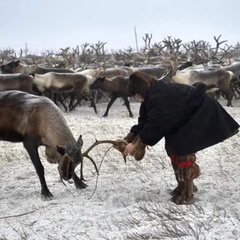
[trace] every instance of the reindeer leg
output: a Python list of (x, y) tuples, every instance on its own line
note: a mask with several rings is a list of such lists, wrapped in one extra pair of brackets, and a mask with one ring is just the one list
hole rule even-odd
[(66, 113), (68, 109), (64, 102), (63, 98), (61, 94), (62, 93), (57, 93), (56, 96), (57, 100), (61, 103), (65, 110)]
[(95, 108), (94, 109), (94, 111), (97, 115), (97, 110), (95, 102), (93, 98), (91, 97), (90, 96), (91, 107)]
[(83, 180), (78, 177), (74, 171), (72, 178), (77, 189), (78, 188), (83, 189), (87, 187), (88, 185), (83, 182)]
[(91, 103), (90, 107), (93, 107), (94, 109), (94, 111), (97, 115), (97, 110), (93, 94), (92, 92), (84, 92), (86, 93), (82, 96), (88, 101), (88, 99)]
[(117, 98), (116, 96), (112, 96), (112, 97), (109, 102), (107, 106), (107, 108), (105, 114), (102, 116), (104, 117), (108, 116), (108, 113), (110, 108)]
[(222, 91), (225, 93), (228, 103), (227, 101), (227, 106), (232, 107), (232, 105), (233, 107), (232, 102), (234, 95), (230, 89), (227, 91)]
[(37, 147), (33, 145), (32, 141), (25, 140), (24, 139), (23, 144), (28, 153), (35, 168), (37, 173), (40, 180), (41, 186), (41, 194), (42, 194), (44, 198), (48, 198), (53, 197), (53, 196), (49, 190), (47, 186), (44, 174), (44, 168), (40, 160)]
[(70, 111), (74, 110), (76, 106), (80, 103), (77, 99), (77, 101), (74, 105), (74, 103), (76, 96), (72, 94), (70, 96), (70, 101), (68, 106), (69, 110)]
[(125, 104), (127, 108), (129, 113), (129, 117), (133, 117), (133, 114), (130, 108), (130, 104), (127, 96), (124, 96), (123, 99)]

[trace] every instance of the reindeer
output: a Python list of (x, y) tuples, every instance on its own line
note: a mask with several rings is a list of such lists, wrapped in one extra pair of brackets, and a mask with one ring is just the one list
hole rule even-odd
[(78, 177), (74, 171), (77, 165), (81, 164), (82, 160), (82, 155), (81, 150), (83, 142), (81, 135), (76, 142), (59, 108), (49, 99), (45, 97), (32, 95), (24, 92), (11, 90), (0, 92), (0, 140), (15, 142), (22, 142), (24, 147), (28, 153), (31, 160), (35, 168), (41, 183), (41, 193), (44, 198), (49, 198), (53, 196), (47, 186), (44, 174), (44, 168), (41, 162), (38, 151), (38, 146), (45, 146), (46, 148), (45, 152), (47, 160), (51, 163), (58, 163), (59, 165), (58, 169), (61, 177), (65, 180), (71, 179), (72, 178), (77, 188), (85, 188), (86, 184)]
[[(192, 60), (187, 62), (179, 67), (178, 60), (179, 62), (179, 46), (181, 45), (176, 46), (175, 42), (170, 39), (164, 41), (166, 46), (169, 50), (164, 61), (169, 63), (170, 67), (169, 75), (174, 82), (191, 85), (197, 82), (204, 82), (207, 86), (208, 92), (220, 90), (226, 95), (227, 101), (227, 106), (232, 106), (233, 93), (230, 86), (231, 81), (234, 77), (233, 72), (229, 71), (219, 68), (214, 68), (201, 70), (202, 65), (199, 69), (191, 70), (187, 70), (189, 66), (193, 66), (193, 62), (197, 59), (197, 54), (199, 50), (204, 51), (198, 48), (203, 41), (197, 42), (193, 41), (192, 46), (195, 52), (195, 56)], [(214, 40), (216, 41), (216, 47), (211, 49), (210, 53), (205, 53), (208, 57), (209, 60), (218, 60), (219, 63), (222, 60), (217, 59), (217, 55), (219, 47), (222, 43), (226, 42), (226, 40), (219, 42), (220, 34), (219, 38), (214, 36)]]
[(234, 74), (230, 71), (226, 71), (221, 69), (218, 69), (214, 70), (208, 70), (196, 71), (192, 71), (181, 73), (181, 71), (177, 71), (172, 77), (172, 80), (175, 82), (185, 84), (192, 85), (197, 82), (202, 82), (206, 84), (208, 90), (206, 91), (211, 92), (221, 90), (225, 95), (227, 99), (227, 106), (232, 106), (232, 100), (234, 95), (230, 87), (231, 81), (234, 77)]
[(133, 72), (138, 71), (144, 72), (151, 75), (155, 76), (157, 78), (161, 78), (166, 72), (167, 66), (166, 66), (162, 64), (157, 66), (153, 65), (147, 65), (135, 67), (131, 67), (131, 65), (129, 64), (124, 64), (126, 65), (119, 67), (128, 71), (128, 76), (130, 76)]
[[(117, 76), (121, 76), (128, 77), (135, 69), (131, 67), (123, 66), (119, 67), (113, 67), (104, 69), (98, 68), (94, 69), (76, 70), (76, 73), (82, 74), (88, 78), (88, 82), (89, 86), (91, 86), (95, 80), (99, 77), (103, 76), (107, 78), (112, 78)], [(93, 92), (93, 98), (95, 98), (98, 100), (104, 95), (108, 98), (105, 94), (100, 88), (96, 89), (95, 90), (91, 88), (91, 89)]]
[[(87, 187), (83, 177), (83, 158), (86, 157), (92, 162), (98, 174), (97, 167), (93, 159), (90, 157), (89, 152), (96, 146), (100, 144), (111, 143), (114, 148), (123, 153), (124, 149), (127, 144), (125, 140), (108, 140), (96, 141), (82, 153), (83, 140), (81, 134), (76, 142), (75, 139), (60, 109), (49, 99), (43, 96), (39, 96), (16, 90), (0, 91), (0, 140), (11, 142), (22, 142), (33, 164), (39, 178), (41, 186), (41, 194), (43, 198), (48, 199), (54, 197), (47, 186), (45, 178), (45, 172), (39, 156), (38, 148), (41, 146), (45, 146), (45, 152), (46, 160), (52, 164), (58, 164), (58, 170), (60, 175), (60, 179), (67, 181), (73, 179), (76, 188), (83, 189)], [(75, 172), (75, 168), (80, 164), (80, 179)], [(122, 154), (122, 155), (126, 163), (126, 157)]]
[(220, 68), (213, 68), (205, 70), (188, 70), (186, 69), (178, 70), (178, 60), (174, 57), (170, 57), (170, 60), (165, 61), (169, 63), (170, 69), (168, 73), (168, 76), (175, 82), (183, 84), (192, 85), (197, 82), (202, 82), (206, 84), (208, 90), (206, 91), (210, 92), (214, 92), (220, 90), (224, 93), (227, 99), (227, 106), (232, 106), (232, 100), (234, 95), (232, 91), (230, 86), (231, 84), (231, 80), (235, 77), (233, 73)]
[[(107, 68), (103, 70), (100, 71), (98, 75), (99, 76), (105, 76), (107, 78), (112, 78), (118, 76), (123, 76), (127, 77), (131, 74), (131, 70), (130, 68), (122, 67), (110, 67), (112, 68)], [(130, 70), (130, 74), (129, 72)]]
[[(42, 93), (46, 91), (55, 93), (58, 95), (58, 99), (65, 109), (66, 112), (69, 109), (71, 112), (83, 98), (91, 101), (91, 107), (92, 105), (96, 114), (98, 112), (97, 111), (95, 103), (89, 91), (88, 78), (80, 74), (71, 73), (67, 73), (47, 72), (49, 73), (41, 74), (33, 74), (33, 83), (40, 92)], [(61, 93), (70, 94), (71, 98), (68, 108), (65, 104), (62, 97)], [(74, 105), (74, 98), (77, 97), (77, 101)]]
[[(5, 74), (12, 74), (17, 73), (28, 74), (33, 75), (34, 73), (39, 74), (44, 74), (48, 72), (52, 72), (69, 73), (75, 73), (72, 70), (63, 68), (46, 68), (38, 66), (37, 64), (27, 65), (23, 63), (19, 60), (15, 60), (5, 64), (1, 65), (0, 68), (2, 73)], [(48, 97), (52, 99), (55, 103), (59, 100), (61, 104), (65, 106), (64, 107), (66, 110), (66, 106), (63, 103), (63, 101), (59, 94), (54, 93), (52, 94), (48, 94)], [(40, 93), (37, 89), (34, 89), (39, 95)]]
[(89, 85), (91, 85), (98, 75), (100, 71), (98, 68), (94, 69), (86, 69), (82, 70), (80, 67), (80, 69), (76, 69), (75, 72), (78, 74), (80, 74), (87, 77)]
[(104, 76), (108, 78), (112, 78), (117, 76), (119, 75), (127, 77), (134, 71), (134, 68), (125, 66), (120, 66), (122, 67), (112, 67), (104, 69), (99, 68), (93, 69), (87, 69), (83, 70), (79, 69), (80, 70), (75, 70), (77, 74), (78, 73), (87, 76), (89, 79), (89, 84), (92, 84), (95, 79), (99, 76)]
[(17, 90), (26, 92), (34, 94), (38, 94), (33, 90), (33, 77), (29, 75), (23, 74), (0, 74), (0, 91), (11, 90)]
[(122, 97), (129, 113), (129, 117), (133, 117), (133, 114), (130, 108), (130, 104), (128, 98), (128, 97), (133, 96), (133, 95), (129, 93), (127, 89), (128, 83), (128, 77), (121, 76), (117, 76), (111, 79), (109, 79), (104, 76), (96, 78), (96, 79), (90, 87), (92, 90), (96, 90), (100, 89), (103, 91), (110, 93), (111, 97), (111, 98), (107, 106), (107, 108), (103, 116), (104, 117), (108, 116), (108, 113), (110, 108), (117, 98)]
[(222, 67), (223, 70), (230, 71), (236, 76), (240, 76), (240, 62), (235, 62), (231, 64), (226, 66)]
[(15, 73), (30, 74), (33, 72), (39, 74), (44, 74), (48, 72), (52, 72), (69, 73), (74, 73), (74, 71), (69, 69), (61, 68), (47, 68), (41, 67), (36, 64), (28, 65), (23, 63), (19, 60), (15, 60), (5, 64), (1, 65), (0, 68), (3, 74), (4, 73), (10, 73), (8, 74)]
[(155, 76), (157, 78), (161, 78), (166, 72), (166, 66), (142, 66), (134, 69), (136, 70), (134, 71), (140, 71), (148, 74), (151, 75)]

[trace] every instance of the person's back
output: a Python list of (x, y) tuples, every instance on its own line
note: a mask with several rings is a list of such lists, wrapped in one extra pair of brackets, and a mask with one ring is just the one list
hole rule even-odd
[[(166, 151), (171, 160), (178, 186), (173, 192), (173, 197), (172, 199), (175, 203), (180, 204), (191, 202), (193, 197), (193, 192), (196, 188), (192, 181), (200, 175), (200, 171), (199, 166), (195, 163), (196, 159), (195, 153), (203, 149), (218, 143), (232, 136), (238, 132), (239, 125), (226, 111), (218, 102), (206, 93), (206, 85), (202, 83), (197, 83), (192, 86), (168, 82), (166, 79), (150, 83), (140, 73), (130, 75), (128, 88), (130, 92), (140, 96), (143, 100), (140, 109), (138, 123), (131, 128), (127, 136), (124, 139), (129, 143), (125, 146), (124, 155), (133, 155), (136, 160), (140, 160), (144, 157), (146, 145), (153, 146), (165, 136)], [(135, 152), (143, 152), (138, 154)]]
[(206, 93), (206, 88), (205, 84), (199, 83), (194, 86), (191, 86), (182, 84), (165, 82), (166, 81), (158, 81), (150, 86), (148, 91), (144, 99), (146, 104), (147, 112), (151, 107), (151, 114), (154, 110), (154, 114), (156, 114), (156, 118), (161, 119), (164, 113), (164, 118), (168, 118), (167, 125), (172, 128), (171, 132), (181, 127), (198, 108), (199, 108), (207, 94)]

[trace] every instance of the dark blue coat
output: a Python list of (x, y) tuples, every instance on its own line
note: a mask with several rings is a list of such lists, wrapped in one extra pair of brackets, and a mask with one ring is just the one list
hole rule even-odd
[(223, 141), (238, 132), (239, 125), (218, 102), (206, 93), (206, 85), (202, 83), (197, 83), (193, 86), (183, 85), (185, 84), (169, 83), (161, 80), (150, 86), (141, 105), (138, 121), (138, 124), (132, 127), (131, 130), (135, 135), (139, 135), (144, 144), (153, 146), (165, 136), (166, 148), (167, 152), (180, 156), (181, 156), (193, 153)]

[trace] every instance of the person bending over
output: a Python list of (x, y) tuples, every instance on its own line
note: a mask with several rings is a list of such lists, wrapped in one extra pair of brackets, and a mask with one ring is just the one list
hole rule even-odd
[(178, 186), (172, 192), (172, 201), (178, 204), (182, 204), (191, 203), (193, 199), (193, 192), (198, 190), (192, 181), (200, 175), (200, 169), (196, 162), (196, 152), (221, 142), (237, 133), (239, 125), (215, 99), (206, 93), (206, 85), (200, 82), (196, 83), (192, 86), (181, 84), (171, 82), (167, 77), (158, 81), (141, 72), (135, 72), (129, 77), (128, 91), (142, 100), (139, 112), (138, 123), (131, 127), (130, 131), (123, 139), (127, 142), (122, 154), (127, 155), (133, 155), (136, 160), (141, 160), (144, 156), (147, 145), (152, 146), (159, 142), (164, 136), (165, 140), (165, 147), (167, 154), (170, 158)]

